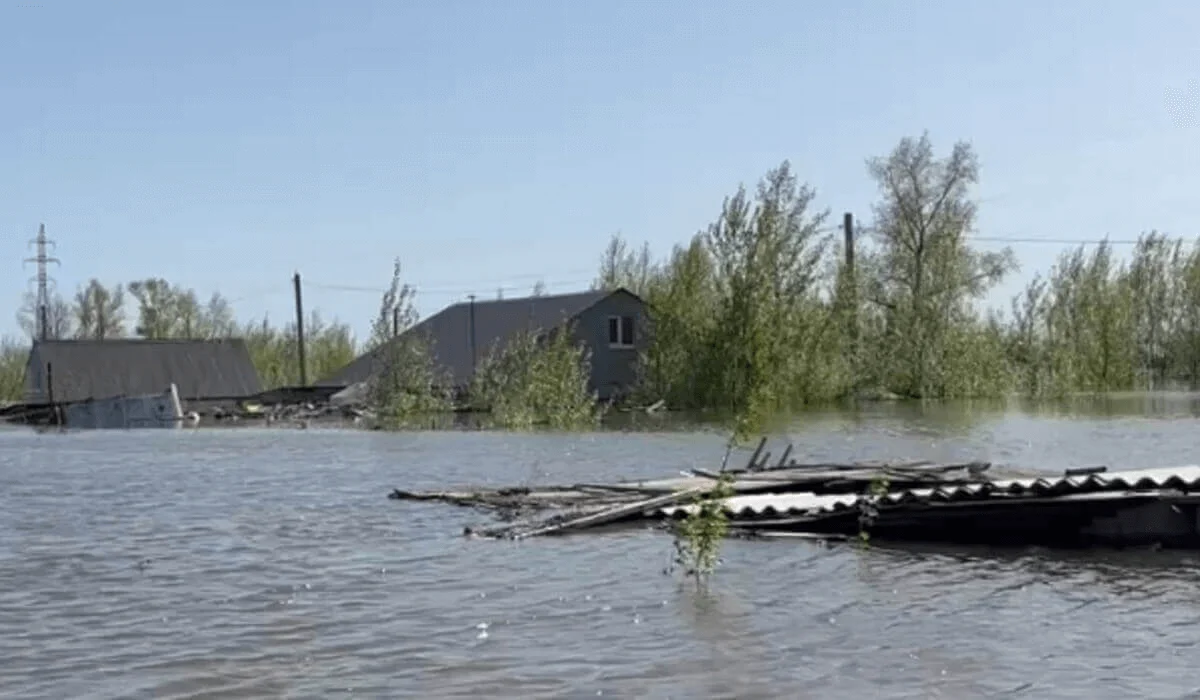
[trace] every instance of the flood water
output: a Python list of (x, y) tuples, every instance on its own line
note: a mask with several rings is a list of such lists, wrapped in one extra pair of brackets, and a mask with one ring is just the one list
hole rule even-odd
[[(672, 552), (668, 537), (652, 532), (589, 534), (512, 543), (464, 539), (460, 529), (487, 516), (449, 506), (389, 501), (391, 487), (434, 488), (463, 484), (529, 484), (663, 474), (720, 460), (722, 436), (684, 431), (605, 433), (577, 436), (447, 432), (414, 434), (245, 429), (82, 433), (55, 436), (0, 430), (0, 696), (18, 698), (274, 698), (278, 697), (747, 698), (1180, 698), (1200, 694), (1200, 558), (1185, 555), (831, 547), (805, 542), (729, 542), (709, 592), (701, 593), (662, 572)], [(1024, 413), (960, 405), (924, 410), (883, 406), (858, 415), (815, 414), (797, 418), (789, 432), (801, 458), (984, 458), (1000, 464), (1057, 470), (1070, 465), (1165, 466), (1198, 462), (1196, 410), (1191, 399), (1131, 400), (1129, 404)]]

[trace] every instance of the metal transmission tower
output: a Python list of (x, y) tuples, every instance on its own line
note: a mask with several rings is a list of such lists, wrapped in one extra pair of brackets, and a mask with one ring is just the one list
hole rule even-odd
[(47, 340), (49, 333), (49, 321), (50, 289), (54, 282), (47, 272), (48, 264), (61, 264), (59, 259), (48, 254), (47, 249), (56, 247), (56, 243), (46, 237), (44, 224), (40, 224), (37, 237), (29, 242), (30, 246), (36, 247), (36, 256), (24, 260), (24, 264), (37, 263), (37, 275), (29, 281), (36, 282), (37, 287), (36, 296), (36, 307), (38, 330), (38, 339)]

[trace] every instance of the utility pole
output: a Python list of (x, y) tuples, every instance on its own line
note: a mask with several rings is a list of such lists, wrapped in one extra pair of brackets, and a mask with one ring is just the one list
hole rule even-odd
[(392, 330), (393, 338), (398, 337), (400, 333), (400, 310), (399, 306), (394, 306), (392, 310)]
[(475, 318), (475, 294), (469, 295), (469, 341), (472, 363), (472, 378), (476, 370), (477, 362), (476, 333)]
[(854, 218), (852, 213), (846, 211), (843, 223), (844, 233), (845, 265), (843, 287), (843, 291), (846, 296), (844, 301), (848, 315), (847, 320), (847, 330), (849, 335), (852, 366), (857, 372), (859, 330), (858, 323), (858, 289), (855, 266), (855, 241)]
[(28, 243), (36, 248), (36, 257), (24, 259), (25, 263), (37, 263), (37, 275), (33, 279), (37, 286), (36, 298), (37, 330), (37, 339), (44, 341), (48, 339), (50, 333), (49, 322), (50, 288), (53, 281), (48, 274), (47, 268), (48, 264), (61, 264), (58, 259), (49, 255), (47, 251), (48, 247), (56, 247), (56, 243), (46, 237), (44, 224), (40, 224), (37, 237)]
[(297, 271), (293, 277), (296, 317), (297, 345), (300, 385), (307, 386), (307, 372), (305, 346), (304, 321), (301, 276)]

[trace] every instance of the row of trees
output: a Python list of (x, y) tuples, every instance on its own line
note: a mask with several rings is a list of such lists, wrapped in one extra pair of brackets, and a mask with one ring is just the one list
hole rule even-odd
[[(104, 340), (131, 337), (150, 339), (206, 339), (226, 337), (244, 337), (263, 383), (268, 388), (296, 384), (300, 381), (296, 327), (294, 322), (277, 327), (266, 318), (244, 323), (237, 322), (228, 299), (216, 292), (203, 302), (195, 291), (158, 278), (151, 278), (109, 287), (94, 278), (82, 286), (71, 300), (53, 294), (47, 309), (47, 334), (49, 338)], [(356, 347), (350, 328), (344, 323), (326, 321), (314, 310), (305, 322), (308, 377), (322, 377), (339, 369), (356, 357)], [(24, 370), (29, 344), (9, 337), (0, 344), (0, 400), (16, 400), (22, 396)], [(38, 331), (38, 316), (35, 297), (29, 293), (17, 314), (18, 322), (31, 339)]]
[(1200, 384), (1200, 249), (1153, 232), (1142, 237), (1130, 261), (1117, 261), (1109, 244), (1067, 251), (1048, 274), (1035, 276), (1007, 313), (980, 308), (988, 292), (1017, 266), (1010, 249), (988, 253), (969, 244), (978, 209), (971, 193), (979, 178), (979, 162), (970, 144), (961, 142), (939, 158), (928, 136), (903, 139), (888, 156), (867, 160), (867, 170), (879, 188), (870, 225), (856, 232), (854, 268), (848, 266), (839, 227), (829, 225), (829, 212), (814, 208), (815, 189), (799, 181), (787, 162), (767, 173), (752, 195), (743, 187), (725, 201), (715, 221), (660, 261), (616, 235), (602, 257), (596, 287), (626, 287), (649, 301), (652, 321), (642, 389), (647, 399), (665, 398), (675, 408), (724, 410), (740, 416), (755, 416), (852, 395), (890, 393), (904, 397), (937, 398), (996, 396), (1017, 392), (1035, 396)]
[(1075, 391), (1105, 392), (1134, 389), (1193, 388), (1200, 386), (1200, 246), (1154, 232), (1142, 235), (1128, 261), (1118, 261), (1110, 244), (1103, 243), (1089, 250), (1082, 247), (1064, 253), (1048, 274), (1035, 277), (1013, 304), (1012, 323), (1004, 335), (1006, 354), (1013, 369), (1016, 388), (1030, 395), (1052, 395)]
[[(367, 401), (385, 418), (403, 426), (467, 402), (471, 408), (490, 413), (492, 423), (505, 427), (555, 426), (570, 427), (595, 422), (597, 411), (588, 389), (588, 356), (562, 333), (547, 340), (525, 333), (504, 347), (491, 347), (465, 397), (451, 395), (449, 383), (435, 364), (432, 344), (419, 334), (403, 335), (418, 322), (414, 288), (403, 282), (399, 260), (366, 340), (359, 349), (346, 324), (325, 322), (316, 311), (305, 322), (307, 366), (309, 377), (322, 377), (341, 369), (361, 352), (377, 352), (376, 378), (368, 387)], [(227, 300), (217, 292), (202, 303), (195, 291), (154, 278), (111, 287), (92, 279), (69, 301), (55, 295), (49, 306), (47, 324), (49, 337), (104, 340), (126, 337), (131, 323), (133, 336), (148, 339), (197, 339), (244, 337), (258, 372), (267, 388), (300, 383), (295, 324), (275, 327), (266, 319), (239, 325)], [(29, 344), (9, 338), (0, 343), (0, 400), (20, 399)], [(30, 295), (17, 317), (30, 338), (37, 333), (36, 300)], [(532, 289), (533, 296), (545, 293), (541, 282)]]
[[(988, 292), (1017, 266), (1011, 251), (985, 252), (970, 245), (977, 209), (971, 192), (979, 180), (979, 162), (970, 144), (960, 142), (940, 158), (927, 135), (903, 139), (890, 154), (866, 162), (879, 191), (870, 224), (857, 232), (854, 265), (849, 265), (838, 228), (815, 206), (816, 190), (799, 180), (787, 162), (768, 172), (752, 193), (742, 187), (725, 200), (714, 222), (661, 260), (615, 235), (603, 256), (597, 287), (627, 287), (648, 301), (652, 316), (640, 390), (645, 400), (665, 399), (672, 408), (717, 410), (752, 419), (799, 406), (854, 395), (888, 393), (915, 398), (994, 397), (1015, 392), (1033, 396), (1200, 385), (1200, 248), (1157, 233), (1143, 235), (1129, 260), (1121, 261), (1107, 244), (1065, 251), (1050, 271), (1034, 277), (1007, 312), (980, 308)], [(219, 293), (202, 302), (194, 292), (155, 278), (110, 288), (93, 279), (70, 302), (55, 298), (49, 313), (50, 333), (56, 337), (111, 338), (130, 332), (145, 338), (244, 336), (267, 386), (298, 383), (294, 326), (274, 327), (265, 320), (240, 325)], [(494, 348), (465, 399), (504, 418), (504, 424), (555, 423), (587, 417), (587, 354), (560, 342), (524, 336), (506, 348)], [(373, 402), (399, 417), (446, 409), (452, 397), (430, 388), (443, 386), (426, 340), (413, 335), (380, 355), (385, 370), (371, 388)], [(323, 376), (348, 363), (359, 350), (345, 324), (323, 322), (315, 312), (307, 325), (309, 377)], [(399, 262), (362, 351), (374, 349), (417, 322), (413, 288), (403, 283)], [(0, 348), (0, 391), (12, 397), (25, 350), (11, 340)], [(36, 320), (31, 299), (18, 317), (31, 334)]]

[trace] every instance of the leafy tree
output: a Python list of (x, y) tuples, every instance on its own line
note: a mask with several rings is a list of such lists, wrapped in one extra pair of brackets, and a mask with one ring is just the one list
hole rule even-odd
[(961, 394), (960, 385), (980, 368), (964, 361), (951, 339), (974, 320), (972, 304), (1016, 266), (1010, 249), (997, 253), (973, 251), (965, 238), (974, 225), (977, 206), (970, 197), (970, 188), (978, 182), (978, 160), (969, 143), (957, 142), (948, 157), (937, 159), (927, 133), (918, 139), (904, 138), (888, 157), (868, 160), (869, 172), (880, 187), (880, 201), (875, 205), (874, 248), (863, 256), (868, 297), (881, 315), (877, 348), (886, 349), (875, 365), (887, 373), (884, 380), (905, 395), (919, 397)]
[(26, 366), (29, 355), (29, 346), (12, 337), (2, 337), (0, 341), (0, 404), (9, 401), (20, 401), (24, 395), (24, 383)]
[(125, 333), (124, 300), (124, 288), (119, 284), (110, 289), (97, 279), (94, 278), (76, 292), (74, 305), (75, 327), (76, 337), (81, 339), (102, 340), (123, 337)]
[(368, 400), (380, 415), (396, 426), (406, 425), (418, 417), (450, 410), (452, 406), (446, 380), (436, 365), (431, 338), (413, 330), (419, 319), (415, 306), (415, 289), (403, 281), (400, 259), (395, 259), (391, 284), (382, 297), (378, 316), (372, 321), (371, 336), (367, 348), (376, 357), (368, 388)]
[[(59, 294), (55, 292), (51, 292), (46, 310), (47, 338), (51, 340), (58, 340), (70, 338), (73, 331), (73, 313), (70, 303)], [(21, 307), (17, 310), (17, 321), (23, 332), (31, 339), (39, 338), (40, 328), (39, 311), (36, 294), (32, 292), (26, 292), (23, 298)]]
[(398, 335), (402, 334), (416, 324), (419, 319), (415, 306), (416, 289), (403, 281), (401, 263), (398, 257), (394, 262), (392, 279), (389, 287), (382, 296), (379, 313), (371, 324), (371, 334), (366, 345), (367, 351), (380, 347)]
[(652, 257), (648, 243), (644, 244), (638, 252), (634, 253), (620, 233), (613, 235), (601, 259), (599, 274), (592, 287), (599, 290), (613, 290), (624, 288), (635, 294), (643, 297), (648, 294), (651, 285), (660, 273)]
[(495, 424), (503, 427), (527, 429), (536, 426), (546, 426), (557, 429), (569, 429), (594, 425), (598, 417), (596, 397), (589, 389), (590, 366), (586, 349), (575, 341), (570, 326), (564, 326), (547, 334), (534, 329), (521, 332), (504, 345), (494, 347), (473, 378), (469, 392), (472, 402), (477, 409), (487, 410)]

